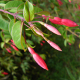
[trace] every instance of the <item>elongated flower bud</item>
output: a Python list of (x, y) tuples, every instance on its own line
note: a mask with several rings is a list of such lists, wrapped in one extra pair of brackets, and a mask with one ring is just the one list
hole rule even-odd
[(51, 46), (55, 49), (59, 51), (62, 51), (60, 47), (56, 44), (53, 42), (49, 40), (47, 41), (50, 45)]
[(62, 25), (61, 20), (57, 19), (53, 19), (49, 18), (49, 22), (50, 21), (55, 24)]
[(63, 25), (70, 27), (74, 27), (78, 26), (76, 23), (68, 19), (62, 19), (62, 21), (61, 21)]
[(28, 47), (29, 52), (31, 53), (34, 59), (38, 65), (47, 70), (48, 70), (48, 68), (45, 62), (34, 50), (30, 47)]
[(33, 48), (29, 47), (28, 46), (28, 51), (33, 55), (35, 52)]
[(11, 41), (14, 46), (15, 44), (13, 40), (9, 40)]
[(44, 37), (43, 32), (42, 34), (42, 30), (41, 32), (37, 27), (37, 29), (33, 28), (34, 30), (37, 34), (42, 36), (43, 37)]
[(6, 48), (6, 50), (10, 53), (11, 53), (11, 49), (10, 48)]
[(42, 23), (40, 24), (44, 25), (44, 27), (45, 27), (52, 32), (58, 35), (61, 35), (59, 31), (54, 27), (45, 23), (41, 22), (38, 23)]
[(19, 51), (18, 48), (13, 45), (10, 46), (17, 51)]
[(59, 22), (61, 22), (61, 18), (58, 17), (54, 17), (54, 21), (55, 20)]
[(62, 0), (57, 0), (59, 5), (60, 5), (60, 6), (64, 4), (60, 1)]
[(48, 70), (48, 68), (44, 60), (36, 53), (32, 55), (34, 56), (33, 57), (35, 61), (36, 61), (38, 65), (47, 70)]
[(71, 3), (71, 0), (68, 1)]
[(7, 75), (9, 74), (6, 72), (2, 72), (2, 74)]

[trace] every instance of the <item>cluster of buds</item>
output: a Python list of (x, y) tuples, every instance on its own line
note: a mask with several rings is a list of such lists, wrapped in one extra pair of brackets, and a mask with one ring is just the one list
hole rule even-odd
[[(41, 36), (42, 36), (45, 41), (42, 41), (41, 46), (43, 46), (43, 42), (44, 44), (46, 40), (50, 46), (59, 51), (62, 51), (60, 47), (56, 44), (53, 42), (49, 40), (44, 36), (42, 31), (35, 26), (33, 25), (31, 25), (31, 30), (37, 34)], [(45, 62), (34, 50), (35, 49), (32, 49), (28, 44), (27, 47), (28, 45), (28, 50), (32, 55), (37, 64), (43, 68), (44, 69), (48, 70), (48, 68)], [(49, 30), (50, 31), (58, 35), (61, 35), (59, 31), (54, 27), (43, 22), (39, 21), (36, 21), (39, 23)]]
[(40, 44), (42, 47), (44, 42), (45, 43), (44, 39)]
[[(53, 20), (50, 16), (49, 18), (49, 22), (50, 21), (55, 24), (68, 26), (69, 27), (74, 27), (78, 26), (76, 23), (68, 19), (62, 19), (58, 17), (54, 17), (54, 18)], [(42, 15), (43, 18), (47, 19), (48, 16)]]

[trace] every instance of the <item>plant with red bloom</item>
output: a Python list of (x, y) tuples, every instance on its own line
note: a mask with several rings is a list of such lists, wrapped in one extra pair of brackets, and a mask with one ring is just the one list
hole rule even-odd
[(10, 46), (17, 51), (19, 51), (18, 48), (13, 45)]
[(59, 6), (63, 5), (62, 1), (61, 0), (57, 0), (59, 5), (61, 5)]
[(71, 3), (71, 0), (68, 1)]
[(43, 68), (47, 70), (48, 70), (48, 68), (45, 62), (34, 50), (30, 47), (28, 47), (28, 50), (32, 55), (37, 64)]
[(6, 72), (2, 72), (2, 74), (7, 75), (9, 74)]
[(6, 48), (6, 49), (10, 54), (11, 52), (11, 48)]

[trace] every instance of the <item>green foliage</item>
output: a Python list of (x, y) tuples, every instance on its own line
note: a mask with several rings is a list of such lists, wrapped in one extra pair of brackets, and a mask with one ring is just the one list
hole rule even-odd
[[(79, 42), (80, 36), (80, 27), (66, 27), (68, 26), (54, 24), (49, 21), (47, 17), (46, 21), (42, 16), (43, 15), (50, 16), (50, 18), (54, 19), (55, 16), (62, 18), (69, 19), (75, 22), (79, 25), (80, 25), (80, 17), (79, 10), (77, 10), (78, 6), (78, 3), (73, 1), (70, 3), (66, 0), (63, 1), (61, 0), (63, 3), (62, 7), (58, 4), (57, 0), (26, 0), (28, 1), (24, 0), (2, 0), (4, 1), (0, 1), (0, 49), (0, 80), (80, 80), (80, 50), (79, 52), (80, 46), (80, 40)], [(33, 59), (31, 54), (27, 51), (27, 47), (29, 46), (32, 47), (45, 61), (49, 69), (48, 71), (44, 70), (39, 66), (37, 65)], [(33, 24), (36, 30), (37, 28), (40, 30), (41, 30), (44, 36), (57, 44), (61, 47), (62, 51), (63, 52), (60, 52), (54, 49), (45, 41), (45, 43), (44, 43), (41, 41), (45, 39), (43, 37), (37, 34), (38, 33), (34, 31), (33, 26)], [(34, 23), (37, 21), (43, 21), (43, 22), (53, 26), (58, 29), (58, 30), (61, 34), (61, 36), (57, 36), (48, 30), (38, 23)], [(18, 51), (17, 51), (10, 45), (14, 45), (14, 47), (18, 48)], [(9, 74), (7, 75), (5, 75), (1, 73), (6, 72)], [(12, 39), (15, 42), (11, 42)], [(43, 46), (39, 44), (41, 44), (42, 42)], [(7, 51), (10, 50), (11, 52)]]

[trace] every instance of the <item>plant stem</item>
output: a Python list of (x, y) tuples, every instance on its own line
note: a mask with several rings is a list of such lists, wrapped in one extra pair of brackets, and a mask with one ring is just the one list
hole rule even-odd
[(65, 29), (70, 32), (79, 38), (80, 38), (77, 34), (68, 29)]

